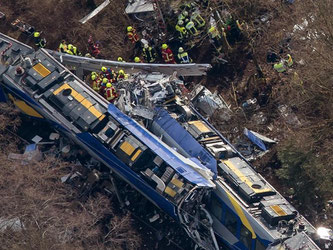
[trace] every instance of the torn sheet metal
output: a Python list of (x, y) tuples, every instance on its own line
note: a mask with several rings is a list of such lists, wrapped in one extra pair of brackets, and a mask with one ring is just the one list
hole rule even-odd
[(211, 181), (212, 177), (204, 176), (201, 173), (208, 168), (201, 165), (195, 163), (189, 159), (184, 157), (175, 151), (168, 147), (164, 146), (160, 140), (157, 137), (153, 136), (141, 126), (135, 122), (130, 118), (124, 114), (112, 104), (109, 104), (108, 111), (119, 123), (127, 128), (131, 133), (139, 138), (146, 145), (154, 152), (158, 155), (177, 172), (189, 181), (199, 186), (214, 187), (216, 185)]
[[(230, 111), (229, 105), (227, 105), (227, 104), (223, 98), (215, 92), (216, 93), (213, 93), (203, 86), (201, 85), (197, 85), (193, 90), (191, 93), (191, 100), (195, 107), (200, 110), (203, 114), (209, 117), (213, 115), (216, 110), (222, 109), (228, 111)], [(229, 120), (230, 118), (229, 112), (225, 112), (225, 120)]]
[(83, 24), (85, 23), (100, 12), (102, 10), (110, 3), (110, 0), (106, 0), (94, 10), (86, 16), (79, 21), (80, 22)]
[(125, 10), (126, 14), (134, 14), (148, 12), (152, 12), (154, 11), (154, 7), (152, 1), (146, 0), (133, 0), (135, 1), (130, 1), (130, 2), (127, 6)]
[(199, 159), (204, 163), (206, 167), (210, 169), (213, 173), (217, 174), (217, 162), (212, 155), (207, 152), (207, 150), (202, 147), (199, 142), (194, 139), (177, 121), (170, 116), (166, 110), (162, 109), (157, 109), (157, 114), (154, 119), (152, 127), (153, 127), (154, 134), (159, 134), (163, 135), (164, 139), (162, 140), (168, 140), (167, 144), (173, 144), (176, 148), (185, 152), (189, 157), (193, 157), (197, 160)]
[(0, 232), (3, 232), (7, 230), (11, 230), (15, 232), (18, 232), (24, 229), (24, 225), (22, 221), (17, 217), (11, 218), (5, 218), (1, 217), (0, 220)]
[(251, 130), (248, 130), (246, 127), (244, 130), (244, 135), (245, 135), (256, 145), (261, 149), (264, 151), (268, 150), (267, 149), (266, 146), (262, 140), (254, 134), (253, 134)]

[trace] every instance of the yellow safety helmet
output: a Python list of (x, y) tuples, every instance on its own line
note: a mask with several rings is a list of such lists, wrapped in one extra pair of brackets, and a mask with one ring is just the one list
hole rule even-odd
[(97, 76), (96, 75), (92, 75), (91, 78), (93, 80), (95, 80)]
[(213, 25), (209, 30), (209, 32), (212, 32), (216, 30), (216, 29)]
[(162, 44), (162, 49), (167, 49), (168, 47), (168, 45), (166, 44)]
[(91, 72), (91, 75), (97, 75), (97, 73), (95, 72)]
[(107, 89), (108, 88), (112, 87), (112, 85), (109, 81), (106, 85)]
[(107, 68), (103, 66), (102, 68), (101, 66), (101, 71), (104, 72), (108, 71), (107, 70)]
[(40, 36), (40, 33), (38, 32), (34, 32), (34, 37), (36, 38)]
[(107, 78), (103, 78), (102, 82), (105, 84), (109, 83), (108, 82), (108, 79)]
[(140, 58), (139, 57), (135, 57), (134, 60), (136, 63), (140, 62)]
[(134, 29), (133, 28), (132, 26), (128, 26), (127, 29), (128, 32), (130, 32)]
[(121, 75), (124, 75), (124, 70), (119, 70), (119, 72), (117, 72)]
[(117, 59), (119, 62), (123, 62), (123, 58), (122, 57), (118, 57)]

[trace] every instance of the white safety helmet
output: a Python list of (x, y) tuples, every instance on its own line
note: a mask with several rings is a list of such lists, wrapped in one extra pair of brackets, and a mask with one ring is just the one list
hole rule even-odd
[(146, 43), (145, 45), (144, 43), (144, 48), (147, 49), (148, 49), (149, 45)]
[(178, 23), (179, 26), (183, 26), (184, 25), (184, 21), (183, 20), (179, 20)]
[(179, 53), (183, 53), (184, 51), (183, 47), (179, 47), (178, 51)]

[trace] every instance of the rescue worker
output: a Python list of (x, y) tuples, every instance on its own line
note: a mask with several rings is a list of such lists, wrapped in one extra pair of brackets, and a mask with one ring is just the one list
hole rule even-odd
[(99, 92), (100, 88), (100, 82), (97, 76), (98, 75), (93, 75), (91, 76), (92, 84), (92, 88), (97, 92)]
[(99, 93), (104, 96), (107, 83), (110, 83), (108, 79), (107, 78), (103, 78), (100, 82), (99, 89)]
[(71, 44), (68, 44), (67, 49), (67, 51), (66, 52), (71, 55), (81, 56), (82, 55), (77, 48), (77, 47)]
[(282, 73), (286, 71), (286, 66), (285, 68), (284, 60), (282, 60), (278, 63), (275, 63), (273, 67), (274, 67), (274, 68), (278, 73)]
[(194, 23), (197, 28), (199, 29), (205, 26), (206, 22), (205, 21), (198, 11), (197, 11), (193, 13), (191, 17), (191, 19)]
[(96, 42), (95, 44), (92, 37), (90, 34), (88, 41), (89, 51), (93, 58), (94, 58), (98, 57), (101, 52), (100, 51), (100, 43)]
[(208, 34), (210, 38), (211, 42), (219, 52), (222, 48), (222, 38), (220, 33), (215, 26), (211, 26), (209, 30), (208, 29)]
[(178, 59), (181, 64), (185, 64), (193, 62), (192, 61), (192, 59), (191, 59), (186, 51), (184, 51), (183, 47), (179, 47), (178, 52)]
[(198, 35), (198, 31), (196, 27), (195, 26), (194, 22), (193, 21), (189, 21), (189, 23), (188, 21), (185, 27), (192, 36), (196, 36)]
[(58, 51), (62, 53), (65, 53), (67, 50), (67, 44), (65, 40), (62, 40), (58, 48)]
[(163, 58), (165, 63), (171, 64), (175, 64), (176, 63), (174, 57), (174, 56), (171, 50), (168, 46), (167, 44), (162, 44), (162, 49), (161, 54), (162, 52), (162, 58)]
[(183, 24), (185, 24), (190, 20), (188, 16), (189, 15), (187, 11), (182, 11), (180, 15), (178, 17), (178, 21), (181, 20), (185, 23)]
[(111, 68), (107, 68), (103, 66), (104, 67), (101, 67), (102, 74), (101, 74), (103, 78), (108, 78), (106, 79), (113, 81), (114, 83), (115, 79), (115, 73)]
[(117, 81), (124, 79), (127, 79), (129, 77), (125, 74), (124, 70), (119, 70), (119, 71), (117, 75)]
[(291, 67), (293, 64), (293, 60), (290, 54), (287, 54), (287, 63), (288, 67)]
[(154, 48), (153, 48), (147, 44), (145, 44), (143, 50), (143, 55), (145, 62), (150, 63), (154, 63), (156, 59), (157, 55), (157, 54)]
[(134, 60), (135, 63), (142, 63), (142, 61), (139, 57), (135, 57)]
[(35, 32), (33, 33), (34, 37), (34, 41), (35, 45), (39, 48), (44, 48), (46, 44), (46, 41), (43, 37), (43, 40), (40, 36), (40, 32)]
[(175, 29), (179, 32), (179, 36), (178, 37), (180, 40), (187, 39), (189, 36), (187, 29), (184, 26), (184, 21), (182, 20), (178, 20), (177, 25), (176, 24)]
[(106, 85), (105, 94), (106, 95), (104, 95), (106, 99), (110, 102), (113, 102), (117, 96), (115, 89), (109, 81)]
[(245, 24), (244, 22), (240, 23), (239, 20), (236, 20), (236, 24), (239, 30), (242, 31), (243, 31), (243, 26), (244, 28)]
[(135, 29), (131, 26), (128, 26), (127, 29), (127, 35), (129, 40), (134, 44), (138, 42), (139, 40), (139, 38), (137, 34)]

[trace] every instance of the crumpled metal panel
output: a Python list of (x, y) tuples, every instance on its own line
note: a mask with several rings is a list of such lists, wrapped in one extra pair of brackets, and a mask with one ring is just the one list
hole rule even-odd
[(206, 179), (191, 167), (189, 164), (198, 168), (204, 168), (201, 166), (180, 155), (163, 145), (159, 139), (155, 137), (142, 127), (129, 117), (124, 114), (112, 104), (109, 104), (108, 108), (108, 112), (122, 125), (138, 138), (146, 145), (155, 153), (159, 156), (176, 171), (190, 182), (199, 186), (216, 187), (210, 180)]

